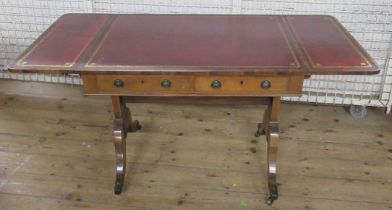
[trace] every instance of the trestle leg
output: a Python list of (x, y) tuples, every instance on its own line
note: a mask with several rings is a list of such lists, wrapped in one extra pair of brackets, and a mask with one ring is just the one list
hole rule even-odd
[(113, 122), (113, 140), (115, 148), (116, 160), (116, 176), (114, 188), (114, 194), (121, 194), (124, 181), (125, 174), (126, 168), (126, 140), (128, 132), (135, 132), (139, 129), (142, 129), (138, 121), (132, 121), (131, 113), (130, 112), (126, 105), (124, 98), (120, 96), (113, 96), (112, 99), (113, 107), (115, 118)]

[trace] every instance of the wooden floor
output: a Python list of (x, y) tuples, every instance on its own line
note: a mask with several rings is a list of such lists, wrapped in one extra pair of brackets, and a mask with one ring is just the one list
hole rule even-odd
[(263, 106), (212, 106), (129, 104), (135, 119), (141, 120), (142, 130), (128, 135), (128, 166), (124, 192), (119, 196), (113, 195), (114, 171), (114, 150), (111, 137), (112, 110), (109, 97), (83, 97), (79, 87), (72, 86), (0, 80), (0, 209), (136, 209), (160, 210), (165, 209), (210, 209), (214, 210), (251, 209), (392, 209), (392, 118), (384, 114), (382, 110), (369, 108), (367, 118), (359, 120), (352, 118), (342, 107), (305, 105), (301, 104), (283, 104), (281, 118), (281, 137), (278, 160), (279, 200), (271, 207), (264, 205), (266, 190), (266, 144), (263, 136), (258, 138), (254, 137), (257, 122), (261, 121)]

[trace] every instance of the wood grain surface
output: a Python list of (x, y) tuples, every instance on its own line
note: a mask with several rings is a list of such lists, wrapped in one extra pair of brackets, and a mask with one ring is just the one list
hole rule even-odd
[(144, 104), (130, 104), (133, 116), (141, 121), (143, 130), (128, 136), (127, 147), (128, 163), (125, 189), (121, 197), (112, 193), (114, 173), (115, 159), (113, 152), (111, 120), (113, 116), (110, 97), (81, 97), (79, 87), (64, 85), (2, 80), (0, 84), (0, 197), (1, 209), (155, 209), (159, 210), (178, 209), (197, 210), (282, 209), (373, 209), (386, 210), (392, 207), (391, 193), (392, 189), (391, 177), (392, 143), (391, 117), (379, 109), (368, 109), (367, 117), (360, 120), (353, 118), (340, 107), (303, 105), (284, 103), (281, 108), (281, 135), (278, 161), (279, 169), (280, 199), (270, 208), (263, 201), (265, 194), (266, 143), (263, 139), (254, 137), (255, 125), (262, 117), (263, 106), (207, 106)]

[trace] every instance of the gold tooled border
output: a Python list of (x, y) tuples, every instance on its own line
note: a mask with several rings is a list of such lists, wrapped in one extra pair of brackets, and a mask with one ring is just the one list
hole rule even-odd
[[(319, 64), (315, 64), (313, 60), (308, 52), (304, 46), (302, 41), (303, 40), (299, 39), (298, 35), (291, 22), (294, 18), (293, 16), (289, 16), (291, 17), (287, 17), (288, 23), (288, 24), (294, 35), (294, 36), (305, 53), (306, 56), (310, 62), (312, 67), (315, 68), (321, 69), (330, 68), (367, 68), (372, 66), (368, 59), (366, 57), (356, 46), (353, 42), (347, 35), (345, 31), (343, 31), (345, 39), (348, 41), (351, 46), (360, 56), (366, 63), (368, 65), (350, 66), (322, 66)], [(332, 20), (333, 19), (327, 16), (326, 16), (322, 18), (330, 21), (333, 23), (334, 27), (336, 27), (340, 30), (342, 29), (337, 25), (336, 21)]]
[[(23, 61), (26, 57), (30, 55), (38, 46), (52, 34), (55, 28), (52, 28), (47, 34), (42, 37), (36, 45), (32, 48), (16, 63), (18, 66), (27, 67), (72, 67), (85, 50), (95, 38), (96, 37), (92, 36), (91, 37), (87, 43), (86, 41), (86, 43), (77, 55), (72, 61), (73, 62), (67, 62), (63, 65), (54, 65), (46, 64), (48, 65), (42, 64), (26, 64), (26, 61)], [(102, 25), (107, 21), (108, 21), (108, 17), (103, 24)]]
[[(88, 60), (84, 67), (89, 68), (95, 67), (118, 68), (130, 68), (128, 67), (137, 68), (143, 68), (156, 67), (154, 66), (145, 66), (123, 65), (97, 65), (93, 62), (92, 61), (96, 56), (96, 55), (111, 32), (113, 28), (113, 27), (120, 16), (117, 16), (110, 26), (106, 33), (97, 47), (94, 51), (90, 58)], [(261, 66), (264, 68), (298, 68), (300, 67), (298, 59), (288, 39), (287, 35), (284, 31), (280, 22), (277, 18), (277, 16), (270, 16), (269, 18), (275, 21), (284, 39), (291, 54), (294, 64), (292, 63), (286, 66)], [(203, 67), (201, 66), (174, 66), (177, 67), (183, 68), (196, 67)], [(260, 66), (242, 66), (245, 68), (260, 68)], [(228, 67), (226, 66), (212, 66), (215, 67)]]

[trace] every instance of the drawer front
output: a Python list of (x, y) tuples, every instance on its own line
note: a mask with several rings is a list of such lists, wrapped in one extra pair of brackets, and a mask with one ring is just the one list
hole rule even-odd
[(192, 83), (189, 77), (179, 76), (145, 76), (115, 75), (100, 75), (96, 77), (97, 85), (98, 89), (105, 92), (126, 93), (144, 93), (148, 94), (151, 93), (164, 93), (177, 92), (181, 93), (188, 92), (192, 90)]
[(206, 76), (204, 77), (199, 77), (195, 78), (195, 91), (203, 93), (218, 94), (220, 93), (229, 94), (241, 93), (246, 94), (246, 93), (253, 94), (275, 94), (287, 92), (290, 78), (288, 77), (254, 77), (246, 76), (240, 77), (218, 76)]
[(84, 90), (86, 94), (126, 95), (193, 95), (212, 96), (227, 95), (254, 96), (293, 95), (301, 94), (304, 76), (300, 75), (282, 76), (199, 76), (159, 75), (82, 75), (84, 86)]

